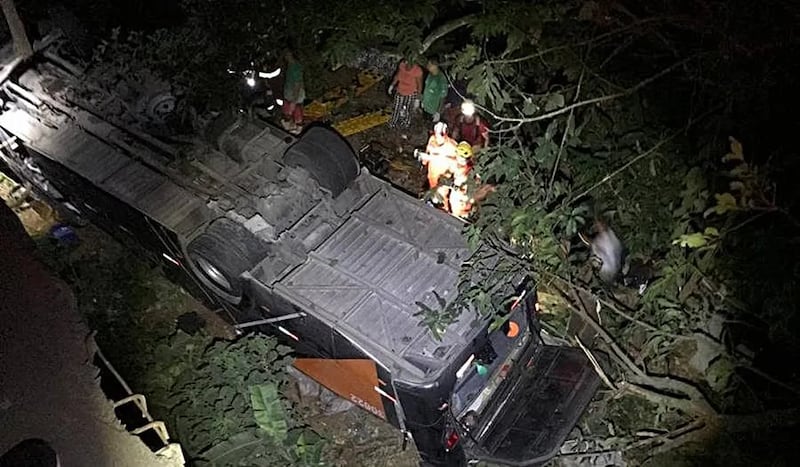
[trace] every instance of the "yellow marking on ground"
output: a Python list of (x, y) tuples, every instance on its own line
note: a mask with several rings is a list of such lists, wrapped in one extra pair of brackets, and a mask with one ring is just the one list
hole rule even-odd
[(356, 84), (348, 87), (337, 87), (332, 89), (327, 92), (319, 99), (313, 101), (303, 108), (306, 119), (311, 120), (315, 120), (323, 118), (329, 114), (335, 109), (345, 104), (350, 99), (351, 95), (360, 96), (370, 89), (377, 83), (383, 79), (382, 75), (372, 70), (362, 70), (358, 72), (356, 79)]
[(391, 116), (387, 110), (381, 110), (364, 114), (342, 121), (332, 126), (336, 129), (336, 130), (344, 136), (349, 136), (388, 122)]

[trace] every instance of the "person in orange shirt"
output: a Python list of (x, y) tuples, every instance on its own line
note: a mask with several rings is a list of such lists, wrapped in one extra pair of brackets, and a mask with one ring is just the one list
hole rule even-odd
[(389, 125), (390, 128), (408, 128), (411, 122), (412, 112), (418, 108), (419, 96), (422, 91), (422, 84), (423, 71), (420, 66), (410, 61), (404, 59), (400, 63), (388, 90), (389, 95), (395, 92), (393, 112)]
[(456, 144), (454, 140), (447, 135), (447, 125), (443, 122), (438, 122), (434, 127), (434, 132), (429, 139), (425, 154), (420, 159), (423, 164), (427, 166), (427, 175), (429, 188), (434, 189), (438, 187), (440, 177), (447, 175), (450, 172), (456, 157)]

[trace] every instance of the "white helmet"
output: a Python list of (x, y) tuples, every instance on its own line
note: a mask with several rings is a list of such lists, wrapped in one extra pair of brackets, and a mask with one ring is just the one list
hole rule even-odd
[(437, 122), (434, 126), (434, 134), (438, 136), (443, 136), (446, 134), (447, 130), (447, 124), (443, 122)]
[(462, 102), (461, 107), (461, 113), (466, 116), (469, 117), (473, 116), (475, 113), (475, 105), (473, 101), (469, 99), (466, 99)]

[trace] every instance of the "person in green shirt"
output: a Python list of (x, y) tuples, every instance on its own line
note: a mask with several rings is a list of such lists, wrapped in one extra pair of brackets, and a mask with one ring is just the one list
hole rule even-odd
[(440, 113), (444, 99), (447, 95), (448, 91), (448, 82), (446, 77), (440, 70), (437, 62), (433, 59), (429, 59), (427, 65), (428, 75), (425, 81), (422, 102), (422, 107), (425, 112), (432, 117), (433, 122), (438, 122), (440, 119)]
[(303, 103), (305, 99), (305, 94), (302, 65), (297, 61), (294, 55), (291, 51), (287, 51), (285, 57), (287, 63), (284, 87), (284, 98), (283, 109), (284, 119), (290, 128), (298, 131), (303, 122)]

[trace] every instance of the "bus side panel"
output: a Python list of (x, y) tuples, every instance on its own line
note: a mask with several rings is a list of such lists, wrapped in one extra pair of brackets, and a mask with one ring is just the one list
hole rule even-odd
[(27, 150), (48, 180), (64, 196), (64, 200), (46, 200), (53, 203), (68, 202), (81, 211), (81, 215), (124, 244), (146, 252), (153, 261), (163, 266), (164, 273), (172, 281), (180, 285), (192, 295), (215, 308), (219, 305), (212, 295), (200, 286), (186, 266), (179, 237), (175, 233), (124, 202), (97, 187), (92, 183), (63, 165), (44, 156), (31, 149)]

